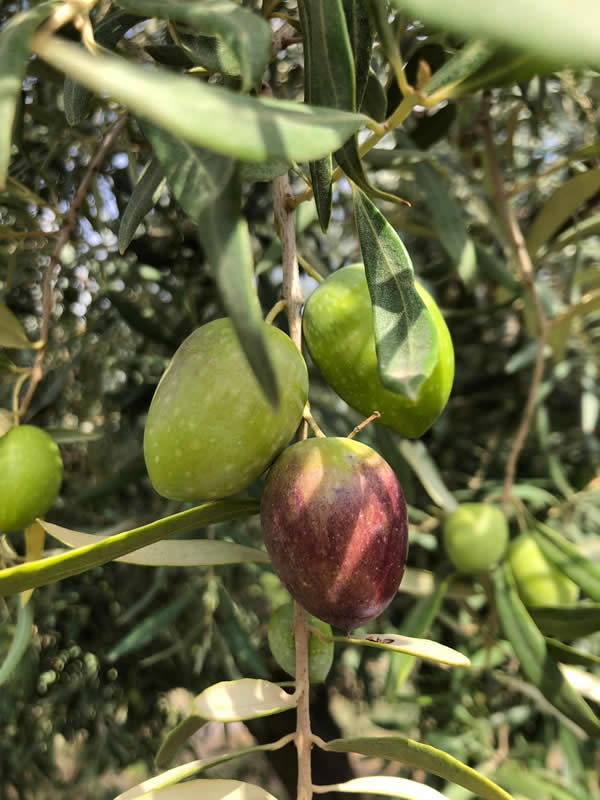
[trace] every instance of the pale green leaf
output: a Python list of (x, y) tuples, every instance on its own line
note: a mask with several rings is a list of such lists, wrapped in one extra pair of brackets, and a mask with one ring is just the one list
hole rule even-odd
[(223, 799), (230, 800), (277, 800), (269, 792), (256, 785), (235, 780), (199, 779), (177, 785), (151, 791), (140, 796), (144, 800), (200, 800), (219, 800)]
[(259, 83), (269, 61), (271, 38), (271, 28), (261, 16), (228, 0), (171, 0), (167, 3), (162, 0), (119, 0), (119, 5), (131, 12), (143, 16), (151, 16), (179, 21), (201, 34), (220, 38), (231, 51), (239, 62), (243, 83), (243, 87), (246, 91)]
[(18, 666), (30, 642), (33, 631), (33, 606), (31, 602), (23, 604), (19, 603), (17, 622), (12, 640), (7, 653), (0, 667), (0, 686), (7, 682)]
[(425, 87), (425, 93), (430, 96), (442, 89), (446, 97), (451, 97), (455, 94), (454, 89), (486, 63), (493, 54), (496, 48), (491, 42), (482, 40), (474, 40), (467, 43), (459, 50), (439, 69), (435, 73)]
[[(594, 215), (594, 216), (581, 220), (558, 235), (550, 244), (548, 250), (552, 252), (558, 251), (571, 244), (577, 243), (590, 236), (600, 234), (600, 215)], [(595, 266), (594, 271), (598, 280), (600, 280), (600, 273)]]
[(378, 648), (417, 657), (428, 661), (455, 667), (470, 667), (470, 661), (466, 656), (451, 648), (434, 641), (393, 634), (378, 633), (361, 636), (333, 637), (335, 641)]
[(250, 161), (267, 161), (277, 158), (300, 161), (318, 158), (334, 150), (368, 120), (363, 115), (285, 101), (244, 96), (214, 85), (208, 85), (193, 78), (134, 64), (110, 54), (93, 56), (68, 41), (53, 38), (49, 40), (36, 39), (36, 48), (40, 56), (57, 69), (71, 75), (97, 93), (107, 92), (134, 112), (188, 141), (219, 153)]
[(534, 219), (527, 234), (526, 243), (531, 256), (535, 257), (539, 249), (549, 241), (565, 222), (569, 220), (581, 205), (600, 190), (600, 167), (579, 174), (568, 180), (556, 189)]
[[(67, 553), (0, 570), (0, 597), (67, 578), (121, 557), (140, 548), (177, 534), (182, 534), (204, 526), (257, 513), (259, 505), (253, 501), (222, 500), (204, 504), (143, 526), (107, 538), (100, 542), (77, 548)], [(51, 523), (40, 520), (40, 524), (50, 533)]]
[(444, 483), (435, 462), (431, 457), (423, 441), (411, 441), (404, 439), (397, 445), (402, 456), (419, 479), (432, 500), (445, 511), (450, 512), (457, 508), (458, 504), (456, 500)]
[(578, 668), (570, 665), (561, 665), (560, 668), (568, 683), (577, 691), (582, 695), (596, 703), (600, 703), (600, 677)]
[(284, 711), (295, 707), (297, 703), (297, 698), (283, 689), (278, 685), (265, 680), (244, 678), (239, 680), (222, 682), (212, 685), (195, 698), (194, 707), (197, 715), (207, 720), (223, 722), (230, 722), (266, 716)]
[(445, 796), (433, 788), (421, 783), (404, 778), (381, 775), (383, 776), (371, 776), (353, 779), (343, 783), (318, 786), (313, 786), (313, 790), (316, 794), (331, 792), (356, 793), (363, 793), (402, 798), (406, 800), (445, 800)]
[(363, 737), (339, 739), (328, 742), (325, 749), (336, 752), (352, 752), (372, 757), (395, 761), (432, 773), (472, 791), (484, 800), (512, 800), (510, 795), (487, 778), (443, 751), (425, 744), (400, 736), (395, 735), (387, 737)]
[[(173, 541), (162, 541), (140, 548), (129, 554), (113, 559), (121, 562), (147, 566), (190, 566), (214, 566), (238, 563), (265, 563), (269, 561), (268, 555), (260, 550), (224, 541), (211, 539), (207, 540), (200, 539), (188, 540), (178, 539)], [(70, 530), (45, 521), (44, 527), (53, 537), (72, 548), (82, 547), (106, 541), (109, 537)]]
[(400, 11), (445, 30), (472, 37), (484, 38), (548, 59), (575, 66), (598, 65), (600, 46), (600, 30), (595, 23), (598, 12), (597, 0), (578, 0), (576, 9), (560, 0), (519, 0), (518, 13), (513, 3), (483, 3), (478, 0), (458, 0), (450, 3), (445, 0), (391, 0), (392, 5)]
[(416, 398), (422, 385), (431, 374), (437, 362), (438, 352), (437, 332), (430, 315), (416, 289), (414, 271), (410, 257), (400, 238), (381, 213), (359, 188), (353, 191), (355, 217), (362, 257), (373, 308), (373, 320), (379, 375), (382, 383), (387, 389), (411, 398)]
[(31, 344), (19, 320), (8, 307), (0, 302), (0, 347), (15, 348), (31, 348)]
[(571, 607), (543, 607), (532, 609), (531, 614), (538, 628), (546, 635), (569, 639), (574, 639), (587, 636), (600, 631), (600, 603), (581, 605)]
[(20, 97), (22, 81), (25, 73), (29, 55), (30, 42), (36, 30), (52, 13), (61, 3), (57, 0), (49, 0), (49, 2), (43, 2), (33, 8), (14, 15), (0, 32), (0, 191), (5, 188), (11, 150), (12, 130), (18, 101)]
[(129, 200), (121, 218), (118, 234), (118, 245), (120, 253), (123, 254), (132, 240), (139, 225), (154, 206), (158, 198), (162, 184), (165, 179), (162, 166), (158, 158), (153, 157), (142, 172), (135, 185)]

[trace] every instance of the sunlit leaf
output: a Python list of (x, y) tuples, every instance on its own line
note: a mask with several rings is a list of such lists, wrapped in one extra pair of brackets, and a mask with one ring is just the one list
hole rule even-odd
[(477, 0), (459, 0), (450, 4), (445, 0), (391, 0), (391, 4), (404, 14), (413, 14), (416, 18), (435, 25), (441, 29), (469, 36), (484, 37), (516, 49), (574, 66), (597, 65), (600, 48), (600, 34), (593, 22), (596, 18), (597, 8), (595, 0), (579, 0), (576, 13), (561, 0), (521, 0), (516, 19), (514, 4), (497, 4), (482, 3)]
[(405, 654), (440, 664), (457, 667), (470, 667), (470, 660), (461, 653), (437, 642), (424, 639), (420, 639), (395, 634), (380, 633), (361, 636), (334, 637), (335, 641), (378, 648)]
[(600, 601), (600, 567), (595, 564), (559, 533), (541, 522), (536, 520), (531, 532), (545, 557), (573, 581), (594, 601)]
[(31, 348), (31, 344), (19, 320), (8, 307), (0, 302), (0, 347), (17, 348)]
[(256, 785), (234, 780), (200, 779), (173, 786), (154, 790), (139, 796), (145, 800), (197, 800), (201, 798), (205, 800), (250, 800), (277, 800), (269, 792)]
[[(0, 596), (4, 596), (57, 581), (78, 574), (116, 559), (140, 548), (177, 534), (182, 534), (201, 527), (253, 514), (258, 511), (258, 504), (252, 501), (221, 500), (204, 504), (132, 530), (109, 537), (100, 542), (77, 548), (67, 553), (0, 570)], [(50, 533), (53, 524), (40, 520), (40, 524)]]
[(379, 377), (386, 388), (411, 398), (416, 398), (422, 385), (431, 374), (437, 362), (438, 350), (438, 339), (435, 325), (416, 289), (414, 272), (409, 255), (400, 238), (381, 213), (359, 188), (353, 191), (355, 216), (360, 246), (372, 304)]
[(582, 695), (596, 703), (600, 702), (600, 678), (596, 675), (590, 673), (570, 665), (561, 665), (560, 669), (568, 682), (572, 687)]
[(432, 773), (468, 789), (484, 800), (512, 800), (510, 795), (487, 778), (440, 749), (400, 736), (395, 735), (387, 737), (362, 737), (339, 739), (328, 742), (325, 749), (336, 752), (358, 753), (366, 756), (401, 762), (406, 765)]
[[(238, 563), (265, 563), (269, 561), (268, 555), (261, 550), (215, 539), (196, 539), (190, 540), (178, 539), (157, 542), (115, 559), (122, 562), (147, 566), (214, 566)], [(100, 543), (110, 537), (74, 531), (46, 522), (43, 524), (49, 533), (64, 544), (74, 548)]]
[(229, 722), (266, 716), (284, 711), (296, 707), (297, 699), (276, 684), (264, 680), (243, 678), (239, 680), (222, 682), (213, 685), (196, 697), (194, 703), (195, 713), (207, 720), (223, 722)]
[(445, 796), (431, 787), (421, 783), (403, 778), (388, 776), (370, 776), (350, 780), (343, 783), (317, 786), (313, 786), (313, 791), (318, 794), (327, 792), (360, 793), (397, 797), (407, 800), (445, 800)]
[(91, 55), (76, 45), (61, 39), (53, 38), (49, 40), (36, 39), (36, 49), (40, 56), (54, 67), (76, 78), (95, 92), (107, 92), (133, 111), (183, 139), (221, 154), (251, 161), (267, 161), (277, 158), (300, 161), (318, 158), (334, 150), (368, 120), (363, 115), (285, 101), (244, 96), (221, 87), (206, 84), (190, 77), (137, 65), (112, 55)]

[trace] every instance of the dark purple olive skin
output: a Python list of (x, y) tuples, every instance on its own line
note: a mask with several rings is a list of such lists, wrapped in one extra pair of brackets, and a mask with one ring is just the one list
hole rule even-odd
[(407, 510), (401, 487), (392, 469), (374, 450), (359, 442), (344, 438), (315, 438), (299, 442), (286, 449), (271, 468), (264, 489), (261, 502), (261, 521), (265, 542), (275, 570), (290, 594), (310, 613), (348, 633), (378, 616), (389, 604), (395, 595), (404, 572), (408, 546)]

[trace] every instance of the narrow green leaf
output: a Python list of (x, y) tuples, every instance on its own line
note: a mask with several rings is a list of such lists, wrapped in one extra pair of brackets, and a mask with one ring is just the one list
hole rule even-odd
[(172, 19), (184, 23), (199, 33), (220, 38), (233, 53), (239, 62), (244, 90), (249, 90), (260, 82), (269, 60), (271, 39), (271, 28), (262, 17), (227, 0), (171, 0), (167, 3), (162, 0), (119, 0), (119, 5), (129, 11), (138, 15)]
[(545, 698), (559, 711), (574, 722), (591, 736), (600, 736), (600, 721), (580, 695), (571, 687), (549, 653), (544, 638), (519, 597), (514, 578), (507, 562), (503, 569), (498, 569), (491, 575), (494, 585), (496, 606), (503, 633), (510, 642), (520, 663), (523, 673), (529, 682), (539, 689)]
[(31, 344), (19, 320), (8, 307), (0, 302), (0, 347), (15, 348), (31, 348)]
[(473, 92), (484, 88), (503, 87), (525, 82), (530, 80), (537, 75), (546, 74), (560, 68), (561, 64), (543, 60), (528, 52), (519, 52), (509, 48), (501, 48), (473, 74), (460, 85), (460, 93)]
[(216, 779), (198, 779), (174, 786), (154, 790), (139, 796), (145, 800), (197, 800), (201, 798), (205, 800), (277, 800), (274, 796), (257, 785), (234, 780)]
[(199, 236), (207, 260), (214, 272), (225, 309), (232, 322), (247, 359), (269, 402), (275, 407), (279, 401), (279, 392), (275, 376), (264, 340), (262, 315), (254, 283), (252, 247), (247, 223), (241, 212), (241, 187), (237, 170), (216, 201), (209, 205), (197, 219)]
[(332, 637), (333, 641), (377, 648), (399, 653), (429, 661), (434, 663), (457, 667), (470, 667), (470, 660), (460, 652), (434, 641), (390, 633), (380, 633), (361, 636)]
[[(363, 115), (285, 101), (244, 96), (214, 85), (208, 85), (188, 76), (179, 76), (162, 69), (152, 70), (109, 54), (93, 56), (70, 42), (55, 37), (49, 40), (37, 42), (37, 51), (41, 57), (57, 69), (72, 75), (95, 92), (107, 92), (137, 113), (181, 138), (219, 153), (250, 161), (268, 161), (278, 158), (294, 161), (305, 161), (321, 157), (335, 150), (368, 120)], [(238, 134), (244, 129), (244, 137)]]
[(546, 645), (554, 660), (563, 664), (576, 665), (590, 667), (594, 667), (600, 664), (600, 657), (587, 653), (565, 644), (556, 639), (549, 637), (545, 637)]
[(12, 640), (8, 651), (0, 667), (0, 687), (7, 682), (18, 666), (30, 642), (33, 630), (33, 605), (29, 600), (25, 605), (19, 604), (17, 622)]
[[(277, 749), (284, 744), (277, 742), (272, 744), (258, 745), (242, 749), (211, 758), (201, 759), (185, 763), (146, 780), (134, 787), (117, 796), (114, 800), (134, 800), (150, 791), (174, 784), (201, 772), (210, 767), (225, 763), (234, 759), (260, 752)], [(181, 730), (181, 740), (176, 749), (179, 750), (187, 740), (198, 728), (190, 725), (188, 734), (184, 736), (184, 729)], [(171, 758), (158, 758), (163, 750), (162, 746), (155, 760), (159, 767)], [(179, 730), (180, 725), (174, 730)]]
[(364, 0), (342, 0), (342, 3), (354, 66), (355, 82), (355, 103), (350, 110), (361, 109), (370, 76), (375, 74), (370, 70), (374, 30), (369, 12), (368, 5)]
[(385, 120), (387, 111), (387, 98), (385, 90), (375, 73), (371, 71), (368, 76), (368, 80), (359, 110), (378, 122), (382, 122)]
[(292, 165), (289, 161), (282, 159), (275, 159), (262, 163), (241, 161), (239, 166), (240, 172), (240, 179), (244, 182), (252, 183), (255, 182), (270, 182), (275, 178), (288, 172)]
[[(132, 530), (109, 537), (100, 542), (75, 549), (67, 553), (12, 567), (0, 571), (0, 596), (4, 596), (64, 579), (109, 562), (145, 546), (177, 534), (181, 534), (208, 525), (257, 513), (258, 505), (252, 501), (221, 500), (204, 504)], [(52, 525), (40, 519), (40, 523), (50, 534)]]
[(210, 36), (190, 35), (178, 31), (181, 48), (177, 48), (180, 54), (193, 63), (203, 67), (210, 72), (219, 72), (228, 77), (236, 78), (240, 76), (240, 63), (230, 48), (222, 39)]
[(477, 260), (475, 246), (467, 232), (462, 210), (458, 203), (451, 195), (446, 183), (441, 177), (437, 170), (427, 163), (420, 163), (413, 167), (417, 184), (424, 194), (424, 198), (431, 217), (432, 226), (438, 235), (441, 243), (454, 264), (461, 279), (467, 288), (472, 289), (477, 281)]
[(391, 0), (391, 4), (399, 10), (442, 29), (468, 36), (488, 38), (501, 44), (547, 59), (574, 66), (597, 65), (600, 48), (600, 31), (590, 22), (596, 18), (598, 8), (595, 0), (579, 0), (576, 13), (560, 0), (520, 0), (518, 22), (515, 17), (515, 7), (511, 4), (494, 4), (482, 3), (477, 0), (460, 0), (451, 4), (444, 0)]
[(411, 398), (416, 398), (422, 385), (430, 375), (437, 361), (438, 349), (437, 332), (429, 314), (416, 289), (412, 262), (401, 240), (386, 219), (359, 188), (353, 191), (355, 217), (361, 251), (372, 303), (379, 376), (384, 386), (390, 390)]
[(582, 204), (600, 190), (600, 167), (579, 174), (568, 180), (556, 189), (536, 216), (531, 225), (526, 240), (527, 247), (532, 257), (535, 257), (541, 247), (550, 241), (553, 236), (573, 215)]
[(600, 603), (594, 604), (579, 604), (573, 607), (541, 607), (532, 609), (531, 614), (535, 623), (545, 635), (558, 637), (569, 640), (585, 637), (600, 631)]
[(139, 225), (154, 206), (158, 198), (161, 185), (165, 179), (163, 169), (158, 158), (153, 157), (146, 166), (135, 185), (120, 222), (118, 234), (118, 245), (120, 253), (123, 254), (133, 239)]
[(195, 713), (207, 720), (223, 722), (230, 722), (269, 716), (276, 713), (280, 713), (296, 706), (297, 698), (274, 683), (260, 679), (243, 678), (239, 680), (222, 682), (212, 685), (196, 697), (194, 701)]
[[(432, 593), (427, 596), (419, 598), (402, 623), (402, 630), (404, 635), (418, 637), (426, 636), (435, 619), (448, 590), (449, 578), (437, 584)], [(404, 653), (391, 659), (386, 682), (386, 697), (389, 702), (393, 702), (415, 663), (414, 654)]]
[[(200, 716), (195, 714), (191, 714), (184, 719), (174, 728), (170, 731), (162, 742), (155, 758), (156, 765), (161, 768), (168, 764), (184, 745), (190, 737), (194, 735), (206, 722), (207, 720)], [(135, 796), (141, 795), (139, 791)], [(152, 786), (148, 788), (160, 788)]]
[(11, 150), (12, 130), (21, 91), (22, 82), (28, 62), (30, 42), (36, 30), (52, 13), (60, 4), (59, 0), (50, 0), (41, 3), (35, 7), (14, 15), (0, 32), (0, 74), (2, 81), (0, 91), (0, 191), (5, 189)]
[(387, 737), (364, 737), (337, 739), (327, 743), (326, 749), (335, 752), (352, 752), (371, 757), (402, 762), (407, 765), (432, 773), (472, 791), (484, 800), (513, 800), (510, 795), (487, 778), (440, 749), (400, 736), (395, 735)]
[(369, 776), (355, 779), (342, 783), (318, 786), (313, 786), (313, 790), (316, 794), (331, 792), (354, 793), (363, 793), (403, 798), (407, 800), (446, 800), (445, 796), (433, 788), (421, 783), (404, 778), (388, 776)]
[(311, 161), (309, 165), (312, 189), (320, 226), (323, 231), (327, 231), (331, 216), (332, 204), (332, 157), (329, 155), (315, 161)]
[[(556, 783), (558, 777), (555, 772), (551, 779), (539, 774), (540, 771), (528, 765), (527, 768), (515, 761), (508, 760), (503, 762), (493, 776), (513, 791), (521, 796), (537, 800), (542, 798), (552, 800), (581, 800), (582, 796), (575, 793), (575, 788), (572, 784), (562, 787)], [(584, 796), (589, 800), (589, 794)]]
[(600, 568), (584, 555), (579, 550), (560, 534), (537, 520), (531, 532), (545, 557), (573, 581), (594, 601), (600, 601)]
[(600, 678), (596, 675), (571, 665), (562, 664), (560, 668), (562, 673), (567, 681), (577, 692), (596, 703), (600, 702)]
[[(139, 17), (125, 12), (117, 8), (111, 8), (98, 24), (94, 26), (94, 40), (103, 47), (112, 50), (129, 29), (140, 21)], [(63, 99), (66, 118), (69, 125), (77, 125), (86, 117), (94, 94), (70, 76), (64, 80)]]
[(477, 262), (477, 266), (482, 275), (498, 284), (512, 293), (516, 294), (520, 294), (522, 290), (521, 284), (512, 276), (505, 262), (491, 252), (488, 248), (476, 242), (475, 246)]
[[(126, 563), (148, 566), (169, 566), (173, 567), (212, 566), (241, 563), (268, 563), (269, 559), (266, 553), (257, 549), (219, 540), (206, 540), (198, 539), (190, 540), (178, 539), (174, 541), (160, 541), (136, 550), (132, 553), (113, 559)], [(72, 548), (83, 547), (105, 541), (109, 537), (70, 530), (45, 521), (44, 528), (55, 538)]]
[(140, 120), (140, 128), (151, 143), (154, 155), (159, 161), (172, 193), (183, 210), (195, 221), (199, 220), (201, 214), (208, 205), (215, 202), (235, 172), (235, 163), (232, 159), (192, 145), (188, 142), (145, 120)]
[[(571, 244), (579, 242), (590, 236), (596, 235), (600, 233), (600, 215), (595, 215), (577, 222), (563, 231), (549, 244), (548, 251), (553, 252), (560, 250)], [(600, 273), (594, 266), (593, 270), (596, 277), (600, 282)]]
[(402, 456), (420, 480), (424, 488), (434, 502), (444, 510), (450, 512), (456, 509), (459, 504), (444, 483), (436, 464), (422, 441), (411, 441), (403, 439), (398, 446)]

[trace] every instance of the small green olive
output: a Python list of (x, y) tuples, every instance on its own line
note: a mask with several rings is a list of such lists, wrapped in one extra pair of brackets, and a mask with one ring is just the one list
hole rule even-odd
[(531, 608), (545, 606), (572, 606), (576, 603), (579, 596), (579, 587), (546, 559), (533, 537), (528, 534), (523, 534), (512, 542), (508, 555), (510, 565), (515, 578), (519, 594), (525, 605)]
[(466, 503), (461, 505), (446, 518), (443, 528), (443, 540), (446, 553), (456, 569), (463, 573), (472, 574), (489, 570), (498, 563), (505, 553), (508, 544), (509, 532), (505, 516), (500, 509), (493, 505), (482, 503)]

